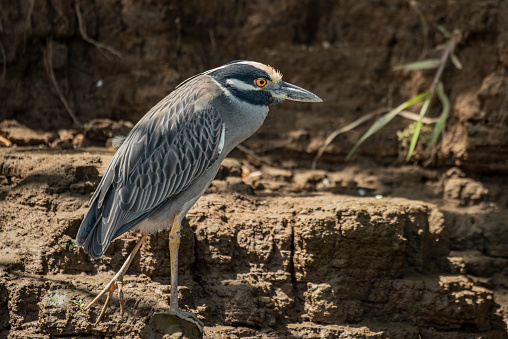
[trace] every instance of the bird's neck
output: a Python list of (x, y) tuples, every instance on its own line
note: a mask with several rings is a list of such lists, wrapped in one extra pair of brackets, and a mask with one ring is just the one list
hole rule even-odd
[(253, 134), (260, 128), (268, 114), (268, 106), (253, 105), (237, 99), (233, 96), (226, 96), (222, 99), (226, 101), (224, 104), (230, 107), (222, 117), (225, 125), (226, 135), (226, 149), (228, 153), (240, 143), (251, 136)]

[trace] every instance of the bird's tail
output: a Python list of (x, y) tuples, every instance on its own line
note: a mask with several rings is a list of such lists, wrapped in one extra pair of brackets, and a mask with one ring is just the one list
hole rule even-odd
[(87, 239), (100, 220), (100, 215), (98, 215), (97, 203), (97, 199), (94, 200), (90, 207), (81, 224), (76, 236), (76, 245), (80, 247), (84, 245)]

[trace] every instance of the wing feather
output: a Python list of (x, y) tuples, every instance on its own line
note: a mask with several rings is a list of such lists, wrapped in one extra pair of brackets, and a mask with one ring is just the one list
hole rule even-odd
[[(90, 202), (90, 208), (79, 229), (76, 242), (79, 246), (83, 245), (91, 257), (95, 258), (102, 255), (112, 240), (124, 233), (151, 215), (160, 207), (186, 189), (212, 165), (216, 162), (220, 154), (219, 146), (223, 123), (218, 112), (209, 104), (212, 99), (204, 86), (200, 85), (198, 90), (192, 90), (192, 83), (201, 79), (197, 79), (173, 92), (145, 115), (126, 138), (114, 156)], [(195, 99), (191, 104), (189, 97)]]

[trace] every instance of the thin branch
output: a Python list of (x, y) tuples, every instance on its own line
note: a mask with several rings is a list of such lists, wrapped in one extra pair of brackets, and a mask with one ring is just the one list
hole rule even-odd
[(458, 30), (454, 30), (453, 34), (440, 60), (440, 65), (436, 73), (431, 86), (429, 90), (431, 93), (435, 93), (436, 88), (440, 80), (441, 76), (443, 72), (448, 59), (453, 52), (457, 43), (460, 39), (461, 35), (459, 31)]
[(71, 108), (61, 91), (59, 87), (54, 73), (53, 66), (53, 60), (52, 40), (50, 37), (47, 41), (46, 49), (43, 49), (43, 56), (45, 68), (46, 72), (54, 87), (59, 97), (73, 121), (78, 127), (82, 128), (83, 126), (74, 113)]
[(87, 42), (95, 46), (100, 49), (103, 49), (116, 56), (120, 58), (122, 57), (122, 54), (118, 51), (112, 47), (105, 44), (97, 41), (89, 37), (86, 32), (84, 22), (80, 11), (79, 4), (76, 2), (75, 6), (77, 18), (78, 18), (78, 22), (80, 33), (83, 39)]

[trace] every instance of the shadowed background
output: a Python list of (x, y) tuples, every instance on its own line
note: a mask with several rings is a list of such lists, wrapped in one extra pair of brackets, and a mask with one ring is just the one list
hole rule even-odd
[[(135, 122), (180, 82), (197, 73), (236, 59), (254, 60), (270, 64), (282, 71), (286, 80), (309, 89), (325, 99), (323, 105), (288, 103), (272, 109), (266, 124), (246, 145), (258, 151), (270, 149), (280, 158), (290, 150), (292, 157), (309, 160), (330, 132), (373, 110), (397, 105), (429, 87), (435, 71), (417, 72), (395, 72), (390, 69), (397, 64), (441, 55), (435, 48), (446, 41), (436, 26), (441, 25), (450, 31), (459, 28), (463, 37), (456, 51), (464, 66), (462, 72), (448, 66), (442, 79), (452, 103), (452, 110), (444, 138), (434, 153), (415, 158), (430, 161), (437, 165), (454, 164), (481, 171), (505, 171), (508, 167), (504, 156), (508, 150), (508, 131), (506, 74), (508, 47), (508, 3), (495, 1), (426, 2), (406, 1), (231, 1), (210, 2), (194, 1), (128, 1), (40, 1), (0, 2), (0, 40), (3, 59), (3, 70), (0, 80), (0, 120), (13, 118), (30, 127), (47, 131), (72, 127), (73, 123), (48, 75), (48, 63), (64, 99), (82, 124), (99, 117)], [(363, 145), (358, 152), (388, 164), (406, 151), (399, 148), (396, 133), (411, 122), (397, 117), (393, 122)], [(367, 124), (360, 128), (337, 138), (327, 150), (323, 159), (342, 162), (345, 155), (367, 128)], [(440, 110), (435, 101), (430, 115), (437, 116)], [(52, 50), (49, 62), (43, 62), (49, 46)]]

